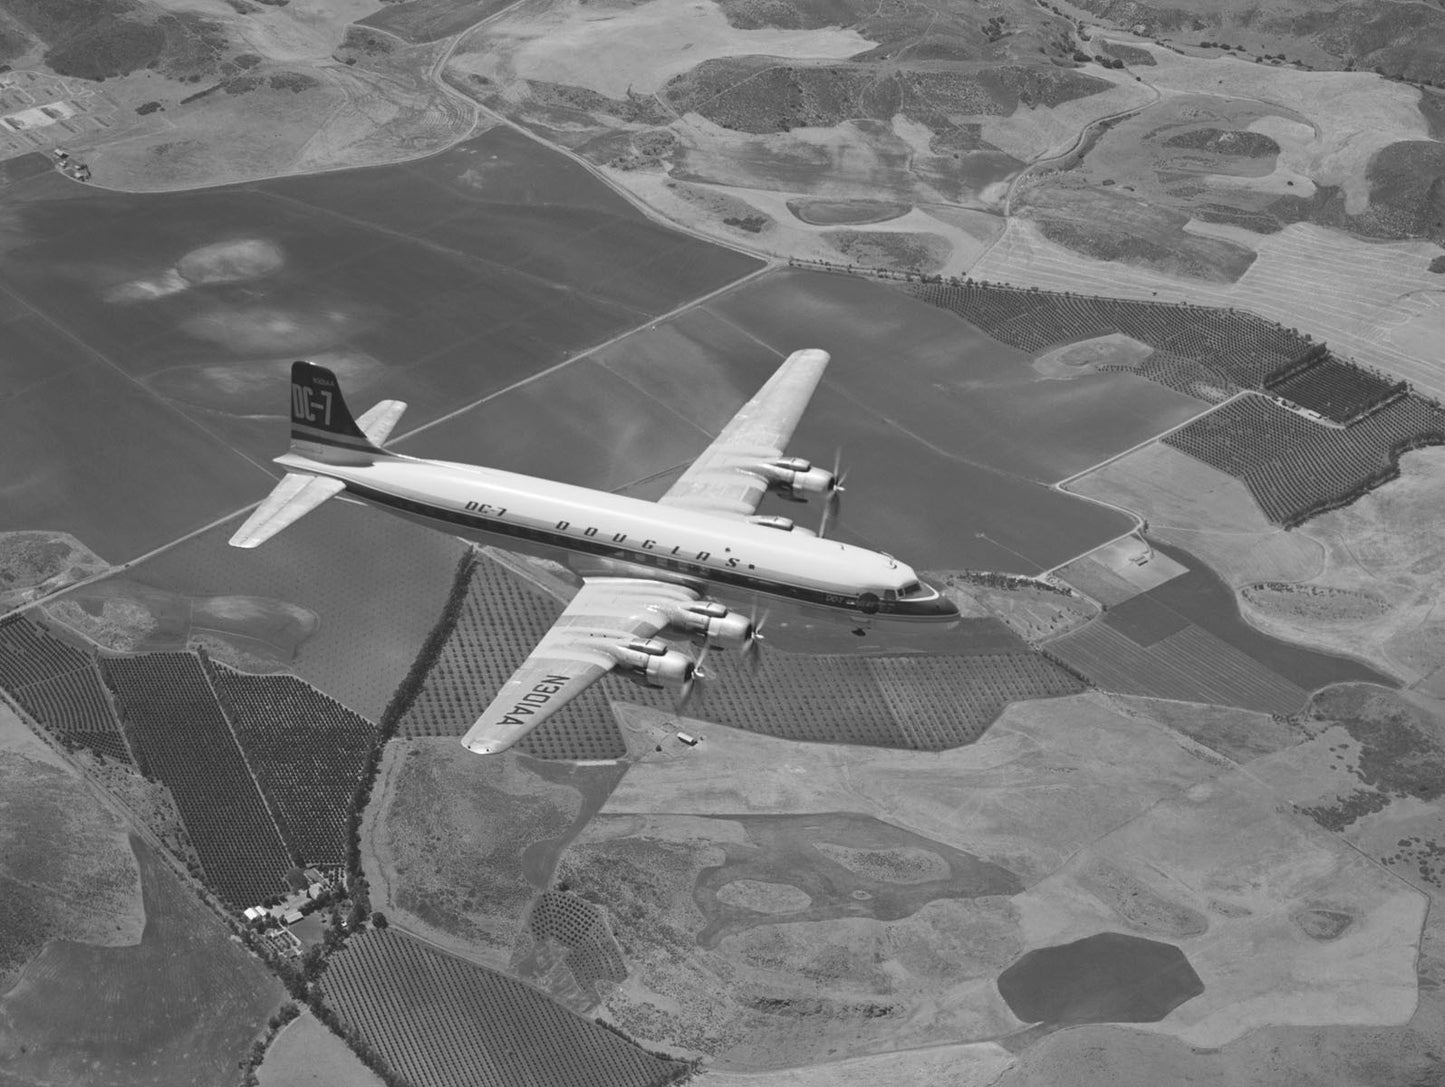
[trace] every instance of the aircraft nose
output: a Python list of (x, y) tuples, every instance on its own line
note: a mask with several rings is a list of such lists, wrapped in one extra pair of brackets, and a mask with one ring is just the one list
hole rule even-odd
[(960, 614), (960, 610), (956, 602), (940, 590), (937, 586), (930, 583), (930, 587), (937, 593), (937, 597), (932, 603), (932, 613), (941, 618), (957, 618)]

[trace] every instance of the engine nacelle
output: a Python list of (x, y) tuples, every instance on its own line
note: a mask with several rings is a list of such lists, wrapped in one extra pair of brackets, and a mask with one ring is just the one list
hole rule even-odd
[(724, 649), (742, 649), (752, 641), (754, 633), (752, 620), (731, 610), (721, 604), (710, 600), (696, 603), (677, 606), (668, 610), (669, 625), (690, 634), (703, 638), (709, 645)]
[(617, 671), (632, 682), (654, 689), (680, 689), (693, 679), (696, 665), (692, 658), (656, 639), (638, 639), (624, 645), (614, 647), (613, 652), (618, 661)]
[(782, 458), (775, 461), (759, 465), (756, 470), (768, 483), (769, 490), (788, 500), (803, 502), (808, 494), (829, 495), (836, 489), (837, 479), (833, 472), (812, 465), (809, 461), (799, 458)]

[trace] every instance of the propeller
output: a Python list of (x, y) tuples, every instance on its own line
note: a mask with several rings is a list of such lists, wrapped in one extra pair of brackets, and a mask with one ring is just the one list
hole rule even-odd
[(700, 705), (708, 676), (703, 666), (710, 647), (705, 643), (696, 659), (691, 673), (680, 689), (675, 707), (677, 714), (683, 714), (696, 697)]
[(833, 486), (825, 498), (820, 524), (817, 534), (820, 538), (826, 536), (829, 529), (841, 512), (841, 494), (846, 489), (844, 485), (847, 477), (847, 470), (842, 467), (842, 452), (840, 448), (835, 451), (835, 458), (832, 472), (834, 481)]
[(758, 614), (755, 601), (751, 617), (752, 635), (742, 650), (742, 655), (747, 662), (752, 674), (756, 676), (762, 665), (762, 642), (765, 641), (762, 631), (768, 620), (768, 613), (764, 612), (760, 618)]

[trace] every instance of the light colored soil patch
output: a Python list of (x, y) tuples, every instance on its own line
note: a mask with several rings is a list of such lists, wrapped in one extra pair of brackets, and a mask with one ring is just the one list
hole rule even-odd
[(1127, 713), (1137, 713), (1175, 730), (1226, 757), (1240, 763), (1298, 744), (1309, 737), (1308, 731), (1300, 724), (1263, 713), (1231, 707), (1213, 706), (1112, 694), (1112, 703)]
[(824, 842), (815, 847), (821, 852), (852, 872), (874, 880), (907, 884), (927, 882), (949, 878), (950, 870), (946, 861), (934, 853), (910, 847), (902, 847), (884, 850), (865, 850)]
[[(1359, 242), (1337, 231), (1307, 223), (1292, 223), (1273, 235), (1259, 235), (1236, 227), (1192, 221), (1187, 229), (1254, 249), (1258, 257), (1236, 283), (1225, 285), (1158, 273), (1121, 262), (1089, 259), (1047, 240), (1033, 221), (1011, 218), (1003, 237), (970, 271), (974, 277), (995, 282), (1096, 295), (1243, 308), (1290, 327), (1305, 329), (1340, 353), (1412, 382), (1420, 391), (1438, 398), (1445, 394), (1445, 367), (1436, 351), (1418, 352), (1418, 344), (1437, 342), (1445, 333), (1445, 308), (1422, 305), (1411, 300), (1440, 290), (1439, 280), (1426, 269), (1440, 248), (1426, 241)], [(1405, 348), (1392, 343), (1389, 330), (1403, 328)]]
[(1160, 796), (1218, 772), (1222, 762), (1205, 749), (1144, 718), (1122, 714), (1101, 694), (1013, 704), (975, 745), (934, 754), (791, 743), (715, 725), (708, 726), (707, 740), (685, 758), (634, 765), (612, 796), (603, 812), (784, 813), (847, 811), (867, 814), (1004, 866), (1029, 883), (1058, 868), (1076, 849), (1144, 810)]
[(529, 768), (534, 761), (517, 754), (481, 759), (450, 738), (399, 740), (387, 745), (374, 797), (364, 824), (363, 851), (374, 907), (384, 910), (390, 920), (465, 955), (505, 969), (535, 889), (528, 880), (527, 848), (563, 834), (581, 808), (578, 790), (545, 781)]
[(72, 535), (58, 532), (26, 531), (0, 533), (0, 612), (41, 598), (79, 580), (104, 571), (109, 565)]
[(5, 902), (5, 923), (0, 926), (0, 992), (12, 971), (24, 965), (50, 939), (65, 939), (102, 946), (125, 946), (140, 942), (144, 921), (139, 870), (129, 843), (127, 826), (110, 807), (100, 802), (76, 770), (61, 762), (4, 704), (0, 703), (0, 870), (0, 901)]
[(1267, 522), (1243, 483), (1167, 445), (1153, 443), (1068, 483), (1066, 490), (1124, 508), (1146, 520), (1150, 536), (1183, 547), (1201, 558), (1228, 582), (1235, 585), (1260, 580), (1307, 580), (1321, 573), (1325, 549), (1302, 532), (1287, 532)]
[(254, 596), (190, 596), (160, 589), (120, 576), (79, 588), (44, 607), (45, 613), (103, 648), (119, 652), (170, 650), (203, 643), (218, 659), (250, 671), (275, 671), (292, 661), (303, 644), (317, 631), (321, 620), (314, 612), (286, 601)]
[(1294, 585), (1287, 583), (1266, 582), (1245, 586), (1239, 593), (1252, 607), (1273, 617), (1310, 622), (1351, 623), (1377, 618), (1389, 610), (1389, 605), (1379, 598), (1366, 593), (1320, 585)]
[(717, 899), (727, 905), (765, 914), (787, 914), (806, 909), (812, 900), (804, 891), (790, 885), (743, 879), (731, 881), (717, 891)]
[(1177, 939), (1201, 935), (1209, 929), (1209, 921), (1201, 911), (1170, 899), (1151, 888), (1148, 882), (1133, 875), (1127, 869), (1105, 861), (1095, 860), (1080, 865), (1075, 872), (1075, 878), (1121, 919), (1134, 932), (1157, 939)]
[[(1404, 1024), (1415, 1010), (1415, 957), (1427, 900), (1312, 823), (1280, 807), (1277, 793), (1253, 776), (1253, 768), (1207, 781), (1166, 799), (1143, 815), (1089, 846), (1073, 865), (1019, 897), (1023, 929), (1030, 945), (1060, 944), (1109, 928), (1109, 921), (1086, 908), (1078, 897), (1076, 871), (1100, 862), (1126, 872), (1182, 912), (1177, 918), (1205, 917), (1209, 928), (1202, 935), (1177, 934), (1174, 940), (1206, 983), (1206, 991), (1186, 1002), (1160, 1023), (1142, 1027), (1175, 1035), (1195, 1045), (1219, 1045), (1268, 1024)], [(1305, 935), (1289, 914), (1325, 903), (1358, 918), (1337, 940), (1322, 942)]]
[(1349, 214), (1363, 213), (1369, 197), (1363, 168), (1377, 151), (1401, 139), (1429, 139), (1427, 124), (1418, 107), (1419, 92), (1409, 86), (1377, 78), (1373, 73), (1315, 72), (1281, 69), (1229, 57), (1207, 60), (1185, 57), (1168, 50), (1153, 48), (1157, 66), (1139, 69), (1146, 83), (1175, 92), (1218, 93), (1221, 80), (1233, 97), (1256, 99), (1307, 117), (1315, 128), (1267, 133), (1281, 144), (1281, 159), (1319, 184), (1344, 186)]
[(1057, 380), (1068, 380), (1096, 372), (1101, 365), (1134, 369), (1152, 353), (1152, 348), (1123, 334), (1117, 333), (1062, 346), (1046, 352), (1033, 361), (1032, 367), (1045, 378)]
[(967, 579), (943, 572), (937, 578), (951, 598), (959, 604), (963, 616), (991, 616), (1000, 619), (1026, 641), (1039, 642), (1082, 625), (1098, 613), (1097, 607), (1085, 596), (1077, 594), (1070, 595), (1029, 587), (1006, 589), (980, 585)]
[(1090, 556), (1143, 592), (1161, 585), (1186, 572), (1185, 567), (1167, 555), (1153, 548), (1146, 542), (1135, 535), (1106, 544)]
[[(1445, 497), (1440, 479), (1445, 469), (1445, 450), (1426, 449), (1403, 456), (1400, 479), (1289, 533), (1267, 523), (1240, 482), (1157, 442), (1071, 482), (1066, 489), (1125, 507), (1146, 519), (1152, 537), (1189, 549), (1235, 588), (1243, 617), (1263, 632), (1286, 640), (1363, 659), (1411, 682), (1425, 679), (1445, 665), (1445, 640), (1435, 638), (1433, 610), (1440, 600), (1438, 572), (1445, 569), (1445, 548), (1431, 518)], [(1239, 591), (1263, 584), (1297, 585), (1289, 594)]]
[(1410, 681), (1427, 679), (1445, 666), (1445, 643), (1438, 628), (1442, 594), (1441, 572), (1445, 572), (1445, 546), (1438, 529), (1438, 511), (1445, 500), (1445, 449), (1424, 449), (1401, 457), (1401, 477), (1344, 508), (1313, 520), (1297, 532), (1321, 544), (1327, 555), (1326, 565), (1317, 577), (1292, 579), (1329, 591), (1317, 603), (1335, 617), (1323, 624), (1309, 597), (1287, 601), (1299, 614), (1268, 598), (1262, 607), (1245, 595), (1242, 604), (1248, 619), (1262, 629), (1293, 640), (1358, 655), (1366, 655)]
[(905, 1083), (915, 1087), (989, 1087), (1015, 1058), (997, 1043), (973, 1044), (951, 1044), (816, 1064), (810, 1067), (787, 1069), (763, 1073), (736, 1074), (714, 1069), (707, 1070), (706, 1081), (712, 1087), (873, 1087), (885, 1083)]
[(828, 243), (848, 262), (864, 266), (930, 274), (941, 269), (949, 258), (951, 248), (945, 238), (929, 234), (896, 232), (835, 230), (825, 234)]
[(257, 1074), (259, 1087), (380, 1087), (382, 1080), (362, 1063), (344, 1042), (304, 1010), (301, 1015), (282, 1030), (273, 1041)]
[(450, 64), (463, 72), (480, 74), (495, 80), (517, 78), (584, 86), (618, 99), (631, 89), (641, 93), (655, 93), (669, 79), (711, 58), (750, 55), (840, 60), (871, 48), (874, 44), (851, 29), (832, 27), (813, 30), (739, 29), (730, 26), (720, 7), (683, 0), (651, 0), (638, 4), (585, 4), (577, 0), (530, 0), (464, 38)]
[[(790, 212), (789, 205), (800, 197), (785, 190), (761, 188), (752, 183), (713, 185), (675, 179), (660, 170), (605, 170), (609, 180), (667, 218), (713, 237), (780, 257), (848, 264), (829, 240), (830, 228), (805, 224)], [(1002, 229), (1002, 218), (986, 212), (935, 204), (915, 208), (892, 220), (853, 229), (861, 235), (879, 231), (919, 238), (936, 253), (939, 239), (943, 239), (949, 248), (938, 271), (947, 275), (964, 275)], [(766, 220), (758, 232), (743, 232), (725, 219), (745, 219), (759, 215)]]
[[(734, 855), (737, 850), (757, 860), (759, 822), (665, 814), (602, 816), (587, 828), (565, 855), (561, 872), (569, 886), (603, 904), (629, 967), (629, 980), (608, 995), (602, 1009), (607, 1019), (646, 1042), (663, 1039), (709, 1057), (714, 1068), (763, 1071), (926, 1044), (941, 1030), (953, 1038), (985, 1039), (1017, 1028), (991, 980), (1022, 949), (1013, 938), (1012, 908), (1005, 896), (931, 899), (891, 921), (873, 918), (868, 895), (846, 897), (844, 915), (813, 922), (785, 914), (739, 914), (716, 900), (709, 905), (748, 922), (713, 946), (698, 939), (708, 920), (697, 907), (698, 880), (721, 864), (754, 863)], [(811, 817), (781, 821), (805, 832)], [(764, 818), (762, 834), (777, 824)]]

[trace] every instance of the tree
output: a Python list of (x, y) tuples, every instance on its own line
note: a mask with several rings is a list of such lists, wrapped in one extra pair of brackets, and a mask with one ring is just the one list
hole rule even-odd
[(378, 911), (373, 913), (371, 917), (371, 921), (375, 928), (379, 930), (385, 930), (388, 926), (388, 922), (384, 914)]

